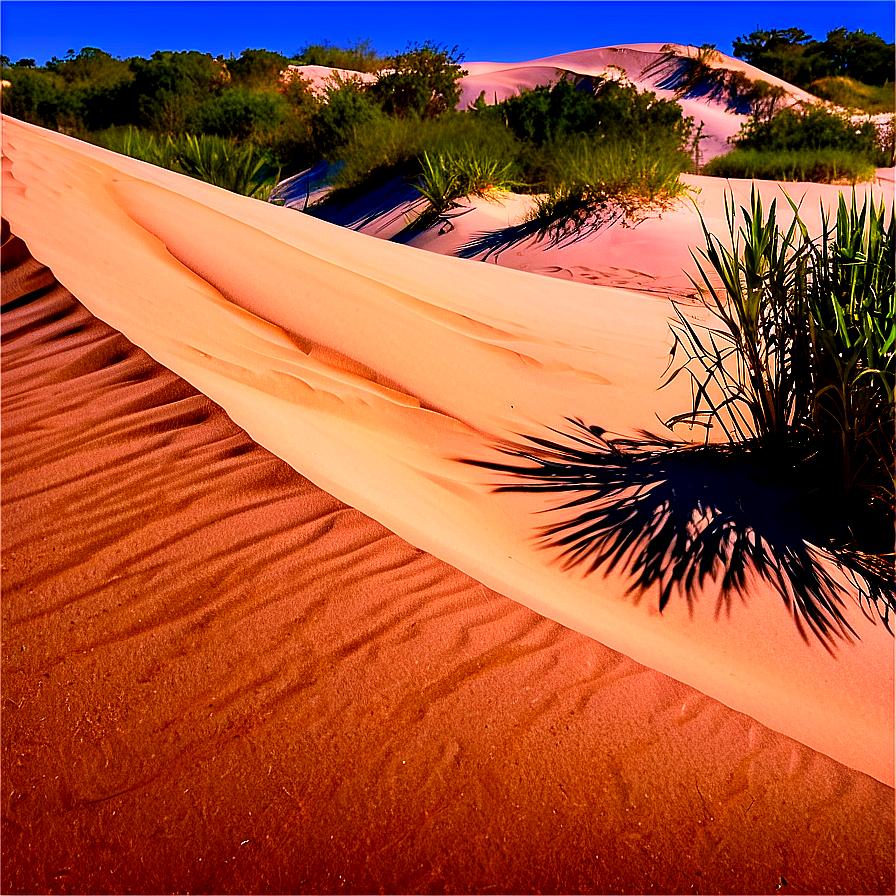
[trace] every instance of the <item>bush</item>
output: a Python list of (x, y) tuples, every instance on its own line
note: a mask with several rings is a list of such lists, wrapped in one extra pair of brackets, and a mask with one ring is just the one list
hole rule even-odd
[(190, 118), (190, 130), (213, 135), (246, 139), (260, 133), (271, 133), (284, 121), (289, 113), (289, 103), (280, 93), (267, 91), (253, 91), (243, 87), (235, 87), (224, 91), (219, 95), (204, 102), (195, 109)]
[(230, 78), (224, 65), (208, 55), (194, 51), (175, 52), (159, 50), (148, 59), (134, 59), (134, 91), (141, 122), (152, 130), (163, 133), (181, 133), (186, 129), (190, 116), (202, 102), (218, 92)]
[(327, 87), (324, 98), (312, 120), (312, 132), (314, 145), (321, 156), (328, 157), (339, 148), (344, 146), (356, 137), (364, 128), (378, 125), (384, 117), (383, 112), (366, 94), (363, 83), (357, 80), (335, 77)]
[(340, 162), (332, 182), (335, 190), (350, 190), (366, 186), (374, 186), (388, 177), (412, 167), (413, 161), (422, 150), (425, 139), (425, 129), (413, 120), (394, 119), (381, 116), (354, 130), (348, 142), (342, 145), (337, 153), (332, 154), (330, 160)]
[(547, 194), (538, 199), (529, 220), (537, 225), (541, 236), (548, 235), (556, 242), (576, 238), (615, 219), (632, 226), (650, 215), (664, 211), (686, 194), (687, 189), (678, 176), (690, 166), (690, 160), (686, 154), (664, 143), (652, 144), (644, 137), (631, 139), (618, 138), (595, 142), (582, 135), (552, 146), (547, 171)]
[(428, 41), (422, 44), (412, 45), (395, 57), (388, 71), (381, 72), (377, 80), (367, 88), (368, 94), (388, 115), (401, 118), (414, 117), (425, 119), (435, 118), (455, 108), (460, 97), (459, 81), (465, 73), (458, 64), (462, 57), (455, 47), (450, 49)]
[(823, 183), (851, 183), (873, 180), (876, 166), (866, 157), (845, 150), (831, 149), (787, 150), (765, 151), (754, 149), (739, 149), (711, 160), (702, 168), (702, 173), (709, 176)]
[(94, 143), (110, 150), (188, 175), (236, 193), (265, 200), (279, 178), (279, 174), (265, 154), (250, 143), (240, 145), (235, 140), (206, 135), (160, 136), (129, 127), (111, 129), (90, 136)]
[(61, 108), (63, 92), (63, 81), (55, 75), (22, 68), (4, 69), (4, 77), (10, 81), (10, 86), (3, 88), (0, 98), (3, 113), (39, 126), (55, 128), (58, 114)]
[(487, 196), (492, 190), (509, 190), (520, 185), (514, 159), (494, 154), (470, 143), (461, 145), (452, 151), (431, 156), (425, 149), (420, 157), (421, 175), (415, 187), (428, 201), (430, 206), (420, 217), (422, 223), (435, 218), (454, 205), (456, 200), (465, 196)]
[(263, 49), (245, 49), (238, 58), (232, 58), (227, 61), (226, 65), (231, 77), (232, 83), (252, 88), (275, 87), (278, 83), (281, 71), (287, 68), (288, 60), (280, 54)]
[(767, 151), (822, 150), (835, 149), (865, 156), (876, 164), (883, 164), (877, 131), (872, 121), (853, 122), (848, 115), (837, 113), (818, 105), (801, 111), (790, 108), (782, 110), (768, 121), (751, 118), (732, 141), (737, 148)]
[(360, 40), (346, 47), (339, 47), (328, 42), (307, 45), (298, 51), (293, 58), (294, 65), (317, 65), (365, 73), (377, 72), (388, 65), (389, 60), (379, 55), (373, 48), (370, 40)]
[(90, 141), (106, 149), (146, 162), (173, 170), (183, 171), (177, 163), (178, 150), (174, 142), (170, 137), (161, 137), (147, 131), (128, 126), (110, 128), (89, 135)]
[[(700, 281), (694, 281), (719, 324), (700, 328), (678, 309), (669, 379), (686, 370), (694, 382), (693, 409), (666, 422), (670, 427), (681, 423), (720, 428), (730, 441), (753, 447), (782, 470), (805, 470), (842, 505), (846, 529), (853, 539), (842, 548), (892, 552), (892, 508), (894, 496), (894, 359), (896, 355), (895, 207), (848, 204), (842, 195), (833, 226), (823, 214), (823, 234), (812, 240), (793, 206), (794, 221), (785, 232), (778, 228), (774, 201), (766, 216), (758, 194), (752, 193), (750, 208), (739, 210), (744, 223), (738, 228), (735, 208), (726, 202), (729, 236), (727, 246), (703, 225), (707, 248), (701, 252)], [(680, 352), (685, 360), (675, 367)]]
[(477, 113), (501, 120), (519, 138), (538, 146), (568, 135), (587, 133), (597, 138), (638, 133), (655, 142), (665, 140), (678, 146), (685, 142), (690, 131), (691, 120), (683, 117), (681, 107), (675, 102), (657, 99), (654, 93), (646, 91), (640, 92), (633, 86), (602, 78), (573, 79), (565, 77), (550, 86), (538, 87)]

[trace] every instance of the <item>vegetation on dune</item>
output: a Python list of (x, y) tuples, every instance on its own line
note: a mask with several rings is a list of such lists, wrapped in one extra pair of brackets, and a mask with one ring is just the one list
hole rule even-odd
[(830, 183), (854, 183), (873, 179), (876, 167), (894, 165), (893, 123), (886, 127), (867, 119), (860, 120), (818, 105), (801, 108), (786, 108), (767, 120), (752, 116), (732, 141), (735, 147), (734, 151), (710, 161), (703, 169), (703, 173), (711, 176), (773, 179), (784, 181), (804, 181)]
[(659, 60), (646, 67), (643, 74), (658, 77), (658, 87), (673, 90), (676, 98), (699, 97), (724, 103), (728, 110), (743, 114), (750, 113), (755, 117), (763, 120), (772, 117), (781, 106), (786, 94), (784, 88), (760, 79), (752, 80), (743, 72), (720, 67), (721, 55), (713, 45), (704, 45), (698, 48), (664, 45)]
[(317, 44), (309, 44), (300, 49), (291, 60), (295, 65), (319, 65), (334, 68), (365, 73), (375, 73), (389, 66), (390, 58), (379, 55), (374, 48), (370, 40), (359, 40), (346, 47), (341, 47), (328, 42)]
[(701, 327), (680, 309), (674, 330), (670, 380), (684, 371), (693, 384), (693, 409), (667, 421), (667, 425), (719, 427), (730, 442), (758, 455), (763, 465), (791, 485), (802, 483), (804, 506), (830, 522), (822, 545), (864, 576), (870, 597), (885, 618), (893, 608), (894, 395), (896, 383), (896, 301), (894, 208), (841, 198), (834, 222), (824, 216), (821, 236), (812, 238), (794, 206), (792, 223), (781, 229), (774, 201), (766, 213), (755, 191), (749, 209), (740, 209), (740, 226), (734, 204), (726, 204), (729, 231), (727, 244), (704, 228), (706, 247), (699, 252), (700, 281), (694, 281), (717, 322)]
[(896, 95), (893, 84), (875, 86), (866, 84), (845, 76), (835, 76), (819, 79), (810, 83), (807, 88), (809, 92), (823, 100), (830, 102), (845, 109), (858, 111), (873, 115), (896, 112)]
[(547, 236), (556, 244), (575, 239), (617, 219), (631, 227), (648, 216), (668, 209), (689, 190), (679, 177), (691, 162), (682, 149), (662, 143), (653, 143), (645, 137), (616, 137), (597, 142), (579, 134), (554, 146), (548, 156), (546, 192), (538, 197), (528, 220), (536, 225), (540, 235)]
[(828, 33), (825, 41), (817, 41), (799, 28), (755, 30), (738, 38), (733, 43), (734, 54), (766, 72), (799, 87), (808, 89), (812, 83), (823, 78), (845, 76), (871, 86), (893, 85), (894, 77), (894, 44), (886, 42), (877, 35), (859, 30), (850, 32), (843, 28), (836, 29)]
[(824, 183), (845, 183), (854, 184), (873, 179), (876, 170), (874, 164), (866, 158), (843, 150), (827, 149), (772, 150), (739, 149), (711, 160), (702, 169), (703, 174), (717, 177)]
[(100, 146), (207, 182), (239, 194), (266, 200), (278, 180), (280, 172), (269, 156), (250, 143), (239, 144), (236, 140), (208, 135), (159, 136), (151, 132), (128, 127), (111, 129), (94, 134), (94, 141)]

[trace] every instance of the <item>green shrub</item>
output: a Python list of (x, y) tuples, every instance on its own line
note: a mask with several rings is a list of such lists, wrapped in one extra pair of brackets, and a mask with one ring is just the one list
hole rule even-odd
[(801, 111), (791, 108), (783, 109), (767, 121), (751, 118), (732, 141), (738, 149), (754, 149), (766, 152), (771, 151), (822, 150), (835, 149), (865, 156), (876, 164), (888, 164), (883, 157), (877, 130), (872, 121), (854, 122), (848, 115), (833, 112), (817, 104)]
[(280, 54), (263, 49), (245, 49), (238, 58), (232, 58), (227, 61), (226, 65), (233, 84), (253, 88), (276, 87), (281, 71), (287, 68), (288, 60)]
[(678, 146), (686, 142), (692, 122), (684, 117), (680, 106), (673, 101), (657, 99), (655, 94), (613, 80), (596, 77), (581, 79), (563, 77), (557, 83), (523, 92), (479, 113), (502, 121), (519, 139), (528, 141), (537, 146), (569, 135), (585, 133), (595, 136), (622, 136), (637, 133), (654, 142), (665, 140)]
[(494, 155), (470, 144), (464, 144), (453, 151), (432, 156), (424, 149), (420, 158), (421, 176), (414, 186), (428, 201), (429, 205), (416, 223), (423, 224), (434, 219), (453, 205), (457, 199), (466, 196), (487, 196), (492, 190), (509, 190), (519, 185), (514, 159)]
[(700, 327), (677, 308), (670, 380), (684, 370), (693, 379), (693, 409), (667, 421), (667, 425), (718, 426), (730, 441), (759, 450), (774, 468), (800, 471), (842, 509), (845, 531), (852, 533), (843, 549), (892, 553), (894, 387), (896, 348), (896, 285), (893, 254), (896, 247), (895, 211), (870, 203), (860, 208), (841, 197), (834, 225), (823, 214), (823, 234), (813, 240), (797, 214), (785, 232), (778, 227), (774, 201), (767, 214), (755, 190), (748, 209), (740, 209), (741, 227), (733, 204), (725, 203), (729, 231), (727, 245), (703, 225), (706, 248), (699, 253), (700, 281), (693, 281), (719, 323)]
[(574, 238), (612, 220), (621, 220), (630, 226), (651, 215), (662, 212), (688, 192), (678, 175), (689, 168), (690, 160), (687, 154), (664, 143), (652, 144), (645, 138), (624, 139), (620, 138), (597, 141), (579, 136), (552, 146), (548, 156), (546, 195), (538, 198), (528, 221), (537, 225), (542, 236), (549, 235), (556, 242)]
[(357, 79), (342, 79), (336, 76), (326, 88), (324, 98), (312, 120), (312, 130), (314, 145), (321, 156), (328, 157), (339, 148), (344, 146), (357, 136), (365, 128), (380, 125), (385, 116), (379, 106), (372, 101), (366, 93), (363, 83)]
[(855, 183), (874, 179), (875, 166), (866, 156), (839, 149), (817, 149), (764, 151), (756, 149), (737, 149), (729, 153), (711, 160), (702, 169), (701, 173), (709, 176), (823, 183)]
[(177, 163), (178, 151), (175, 142), (169, 137), (157, 135), (147, 131), (128, 126), (126, 127), (115, 127), (90, 134), (89, 138), (93, 143), (110, 150), (143, 161), (173, 170), (181, 171)]
[(363, 127), (355, 127), (346, 143), (330, 156), (330, 160), (340, 163), (333, 181), (333, 187), (337, 190), (346, 190), (375, 185), (378, 181), (410, 167), (424, 144), (426, 128), (414, 120), (395, 119), (380, 115), (366, 122)]
[(10, 81), (10, 86), (3, 88), (0, 98), (3, 113), (33, 124), (46, 127), (55, 127), (62, 100), (64, 84), (58, 76), (25, 68), (6, 68), (3, 72), (4, 78)]
[(279, 172), (272, 172), (269, 160), (250, 143), (240, 145), (233, 140), (207, 135), (197, 136), (188, 134), (176, 141), (177, 152), (176, 161), (178, 166), (189, 175), (241, 195), (265, 199), (279, 178)]
[(845, 76), (839, 76), (819, 79), (810, 83), (806, 89), (814, 95), (846, 109), (862, 111), (869, 114), (892, 113), (896, 110), (896, 96), (892, 82), (881, 86), (871, 86)]
[(110, 129), (90, 135), (91, 141), (110, 150), (188, 175), (239, 194), (265, 200), (279, 178), (279, 174), (266, 155), (251, 143), (238, 144), (235, 140), (207, 135), (161, 136), (130, 127)]
[(298, 51), (293, 58), (293, 63), (301, 65), (318, 65), (365, 73), (377, 72), (388, 65), (389, 61), (386, 57), (380, 56), (373, 47), (371, 40), (359, 40), (345, 47), (340, 47), (327, 42), (307, 45)]
[(225, 90), (218, 96), (213, 96), (197, 107), (190, 117), (190, 127), (191, 131), (243, 140), (260, 133), (270, 133), (284, 122), (290, 111), (288, 102), (280, 93), (268, 91), (252, 91), (244, 86)]
[(412, 45), (393, 59), (389, 69), (379, 73), (377, 80), (367, 88), (367, 93), (388, 115), (401, 118), (414, 117), (424, 119), (436, 118), (455, 108), (460, 97), (460, 79), (466, 74), (459, 65), (462, 56), (458, 52), (457, 47), (450, 48), (428, 41), (422, 44)]

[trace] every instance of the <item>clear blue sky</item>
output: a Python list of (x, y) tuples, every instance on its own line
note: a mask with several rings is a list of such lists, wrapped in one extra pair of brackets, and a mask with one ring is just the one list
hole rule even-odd
[(521, 61), (567, 51), (624, 43), (669, 42), (714, 45), (730, 54), (732, 40), (757, 28), (799, 27), (821, 41), (836, 26), (875, 32), (889, 42), (894, 41), (894, 6), (892, 0), (711, 0), (499, 0), (495, 2), (429, 0), (304, 2), (257, 0), (173, 0), (169, 2), (53, 0), (3, 0), (0, 10), (0, 52), (12, 59), (35, 58), (38, 64), (86, 46), (98, 47), (116, 56), (149, 55), (157, 49), (195, 49), (215, 55), (238, 55), (246, 47), (271, 49), (289, 55), (308, 43), (330, 42), (341, 45), (365, 37), (384, 55), (403, 48), (407, 43), (430, 39), (459, 48), (467, 61)]

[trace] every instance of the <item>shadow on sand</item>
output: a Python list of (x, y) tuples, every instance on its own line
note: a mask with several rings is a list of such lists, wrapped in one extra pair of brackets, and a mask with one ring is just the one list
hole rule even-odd
[(485, 261), (507, 249), (517, 246), (534, 237), (533, 244), (544, 243), (544, 248), (558, 248), (572, 245), (596, 235), (613, 224), (622, 217), (622, 212), (608, 214), (604, 210), (595, 213), (588, 221), (577, 220), (567, 227), (562, 220), (552, 224), (536, 221), (528, 221), (497, 230), (480, 232), (457, 250), (456, 255), (462, 258), (473, 259), (481, 256), (480, 260)]
[(608, 437), (605, 430), (570, 418), (571, 431), (550, 430), (560, 438), (526, 437), (527, 444), (503, 444), (495, 447), (516, 461), (504, 463), (464, 459), (466, 463), (514, 478), (494, 485), (497, 492), (539, 492), (563, 496), (561, 501), (543, 512), (556, 518), (537, 529), (540, 546), (558, 551), (563, 570), (579, 567), (587, 574), (627, 568), (636, 604), (646, 588), (659, 585), (661, 612), (674, 594), (685, 599), (691, 612), (702, 589), (717, 590), (716, 615), (730, 614), (735, 596), (746, 603), (752, 573), (773, 587), (785, 602), (804, 641), (812, 633), (831, 654), (838, 639), (851, 641), (856, 634), (844, 614), (844, 600), (852, 600), (822, 562), (822, 556), (834, 561), (860, 591), (860, 604), (867, 618), (879, 617), (891, 632), (890, 611), (894, 609), (893, 579), (884, 569), (878, 575), (844, 555), (822, 551), (813, 545), (831, 543), (831, 529), (824, 520), (819, 526), (804, 517), (798, 506), (800, 494), (788, 484), (771, 481), (768, 471), (746, 453), (729, 448), (687, 446), (645, 433), (640, 440)]

